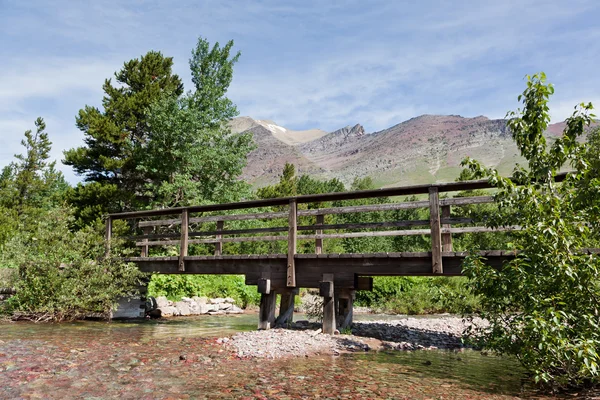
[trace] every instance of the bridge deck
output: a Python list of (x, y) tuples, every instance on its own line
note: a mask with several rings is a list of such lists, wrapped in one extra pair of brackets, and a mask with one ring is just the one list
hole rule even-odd
[[(431, 266), (431, 252), (398, 252), (394, 253), (348, 254), (296, 254), (295, 260), (297, 287), (317, 288), (324, 274), (333, 274), (335, 287), (355, 289), (356, 276), (461, 276), (461, 265), (467, 254), (463, 252), (442, 252), (443, 274), (433, 274)], [(288, 254), (275, 254), (271, 255), (235, 255), (213, 256), (184, 256), (185, 270), (179, 271), (179, 257), (135, 257), (126, 260), (136, 263), (142, 271), (169, 274), (230, 274), (245, 275), (247, 284), (256, 285), (261, 277), (266, 275), (270, 277), (272, 288), (286, 288)], [(490, 265), (499, 268), (506, 261), (514, 258), (514, 251), (485, 251), (480, 253)]]

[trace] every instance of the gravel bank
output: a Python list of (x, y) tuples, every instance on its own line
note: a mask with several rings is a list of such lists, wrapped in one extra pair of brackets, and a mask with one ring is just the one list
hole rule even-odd
[[(220, 338), (216, 342), (233, 351), (241, 358), (273, 358), (307, 356), (311, 354), (330, 354), (334, 355), (344, 352), (351, 352), (375, 350), (409, 350), (460, 349), (466, 346), (461, 342), (462, 332), (470, 324), (459, 317), (445, 316), (437, 318), (418, 318), (406, 317), (393, 320), (356, 322), (352, 327), (352, 335), (329, 335), (321, 334), (320, 325), (301, 321), (292, 324), (289, 329), (273, 329), (265, 331), (253, 331), (239, 333), (231, 337)], [(479, 325), (485, 323), (477, 319), (474, 323)]]

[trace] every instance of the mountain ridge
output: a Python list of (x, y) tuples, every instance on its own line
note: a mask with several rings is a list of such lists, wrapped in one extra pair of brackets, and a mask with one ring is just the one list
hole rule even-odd
[[(461, 171), (460, 161), (467, 156), (480, 160), (486, 165), (496, 167), (504, 174), (510, 174), (515, 163), (523, 161), (513, 141), (505, 119), (490, 119), (484, 116), (464, 117), (457, 115), (426, 115), (412, 118), (377, 132), (367, 133), (361, 124), (350, 125), (328, 133), (318, 129), (295, 131), (280, 126), (271, 121), (253, 119), (249, 117), (240, 117), (233, 120), (230, 125), (234, 133), (248, 132), (252, 134), (258, 148), (248, 155), (248, 164), (244, 170), (243, 179), (258, 187), (277, 182), (286, 162), (294, 163), (299, 174), (308, 174), (321, 179), (338, 178), (348, 185), (357, 177), (371, 176), (378, 187), (446, 181), (454, 181)], [(546, 135), (551, 139), (559, 136), (564, 128), (564, 122), (549, 125)]]

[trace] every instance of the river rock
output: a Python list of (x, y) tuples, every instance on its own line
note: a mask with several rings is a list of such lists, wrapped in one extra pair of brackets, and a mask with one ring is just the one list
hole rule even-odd
[(161, 309), (165, 307), (169, 306), (169, 301), (166, 297), (162, 296), (157, 296), (159, 297), (156, 297), (157, 308)]
[(166, 306), (160, 308), (162, 317), (163, 316), (172, 316), (177, 314), (178, 310), (173, 306)]
[(232, 307), (225, 312), (228, 314), (242, 314), (243, 312), (244, 311), (240, 308), (234, 305), (232, 305)]
[(188, 303), (184, 301), (179, 301), (181, 302), (176, 302), (174, 306), (176, 307), (177, 311), (177, 315), (186, 316), (191, 315), (191, 311)]
[(206, 297), (202, 297), (194, 296), (192, 299), (198, 304), (200, 305), (209, 303), (208, 302), (208, 298)]
[(219, 305), (219, 309), (222, 310), (226, 310), (231, 309), (231, 308), (233, 305), (229, 303), (220, 303)]

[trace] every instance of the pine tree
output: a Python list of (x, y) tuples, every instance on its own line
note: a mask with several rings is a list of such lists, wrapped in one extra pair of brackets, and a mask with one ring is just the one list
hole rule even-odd
[[(85, 146), (65, 151), (65, 164), (73, 167), (77, 173), (84, 176), (85, 181), (100, 183), (94, 187), (104, 191), (111, 190), (116, 196), (111, 203), (100, 206), (103, 211), (117, 211), (134, 207), (137, 202), (145, 200), (140, 197), (144, 184), (144, 177), (136, 168), (142, 146), (148, 141), (148, 128), (147, 119), (149, 106), (163, 95), (177, 97), (183, 93), (183, 86), (180, 78), (172, 73), (173, 58), (165, 57), (159, 52), (151, 51), (139, 59), (134, 59), (126, 62), (121, 70), (115, 73), (116, 85), (109, 79), (105, 80), (103, 87), (105, 95), (102, 102), (104, 111), (90, 105), (80, 110), (76, 120), (76, 125), (84, 134)], [(80, 207), (89, 206), (86, 199), (79, 196), (83, 188), (79, 188), (70, 193), (70, 201)]]

